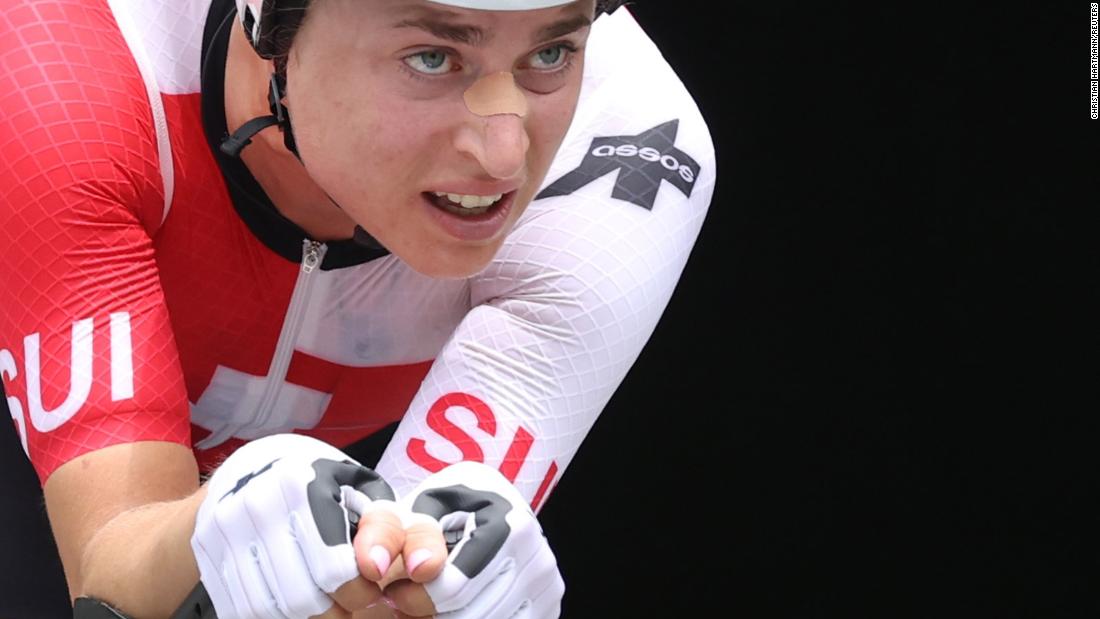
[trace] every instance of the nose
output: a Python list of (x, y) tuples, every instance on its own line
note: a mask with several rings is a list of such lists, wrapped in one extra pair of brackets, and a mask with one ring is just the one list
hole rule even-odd
[(499, 114), (485, 117), (472, 117), (471, 122), (463, 126), (456, 139), (456, 149), (474, 158), (486, 173), (496, 179), (507, 179), (514, 178), (522, 172), (530, 144), (524, 118), (514, 114)]

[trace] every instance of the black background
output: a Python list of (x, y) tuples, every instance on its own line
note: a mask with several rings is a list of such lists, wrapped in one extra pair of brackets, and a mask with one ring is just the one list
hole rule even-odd
[[(602, 416), (541, 514), (568, 586), (564, 617), (945, 617), (1096, 617), (1100, 559), (1094, 542), (1096, 481), (1095, 371), (1095, 313), (1083, 327), (1072, 322), (1096, 296), (1097, 254), (1080, 215), (1097, 206), (1097, 121), (1088, 120), (1088, 2), (1036, 3), (1029, 9), (1010, 5), (712, 2), (643, 0), (631, 8), (695, 95), (717, 143), (719, 180), (708, 218), (681, 283), (652, 340)], [(5, 590), (48, 597), (51, 585), (38, 566), (55, 561), (24, 521), (39, 516), (34, 480), (12, 434), (0, 434), (0, 469), (4, 476), (0, 570)], [(14, 610), (10, 616), (51, 616)]]

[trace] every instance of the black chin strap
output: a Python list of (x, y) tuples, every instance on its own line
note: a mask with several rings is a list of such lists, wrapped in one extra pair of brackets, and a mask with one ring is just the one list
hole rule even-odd
[[(256, 134), (271, 126), (279, 126), (284, 138), (284, 145), (301, 162), (301, 157), (297, 149), (288, 113), (281, 103), (282, 95), (277, 73), (272, 73), (269, 83), (268, 101), (272, 114), (251, 119), (234, 132), (223, 139), (219, 147), (222, 153), (230, 157), (238, 158), (245, 147), (251, 143)], [(386, 251), (384, 247), (364, 229), (357, 225), (352, 236), (356, 243), (369, 249)], [(332, 203), (343, 210), (330, 196), (329, 198)]]
[(284, 142), (287, 148), (301, 161), (293, 136), (289, 115), (281, 102), (282, 96), (277, 73), (272, 73), (269, 82), (268, 101), (272, 114), (251, 119), (231, 135), (225, 137), (220, 144), (220, 150), (228, 156), (237, 158), (246, 145), (251, 144), (253, 137), (261, 131), (269, 127), (278, 125), (284, 136)]
[(247, 122), (231, 135), (225, 137), (222, 141), (219, 148), (226, 155), (237, 159), (245, 146), (251, 144), (253, 137), (262, 130), (281, 123), (276, 116), (264, 116), (255, 118)]

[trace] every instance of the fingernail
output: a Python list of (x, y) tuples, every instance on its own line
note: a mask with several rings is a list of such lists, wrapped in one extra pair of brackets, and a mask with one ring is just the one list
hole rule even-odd
[(429, 559), (430, 559), (433, 553), (429, 548), (421, 548), (412, 553), (409, 558), (407, 568), (409, 575), (412, 575), (419, 566)]
[(391, 558), (387, 550), (380, 545), (373, 545), (368, 552), (368, 555), (378, 569), (381, 576), (384, 576), (387, 572), (391, 563)]
[(397, 609), (397, 605), (393, 600), (386, 596), (383, 596), (381, 599), (382, 602), (391, 609)]

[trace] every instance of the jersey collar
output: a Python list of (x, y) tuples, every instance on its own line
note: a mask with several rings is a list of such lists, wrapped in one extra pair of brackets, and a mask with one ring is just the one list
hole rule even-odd
[[(224, 108), (224, 84), (230, 29), (237, 25), (235, 0), (213, 0), (204, 28), (201, 63), (201, 107), (204, 132), (212, 154), (223, 175), (234, 209), (254, 235), (270, 249), (291, 262), (301, 262), (303, 241), (309, 238), (304, 230), (280, 213), (244, 164), (237, 158), (228, 156), (220, 150), (220, 144), (228, 134)], [(362, 264), (389, 254), (388, 250), (366, 247), (352, 239), (326, 242), (328, 250), (321, 265), (323, 271)]]

